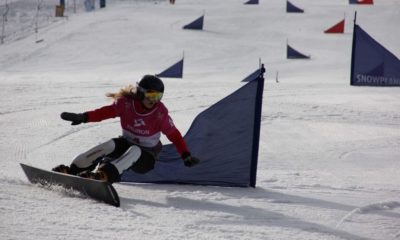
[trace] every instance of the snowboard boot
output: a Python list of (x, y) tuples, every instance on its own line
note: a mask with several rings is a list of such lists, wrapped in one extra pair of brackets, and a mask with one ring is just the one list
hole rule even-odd
[(87, 178), (95, 180), (103, 181), (107, 182), (108, 181), (108, 177), (106, 173), (103, 171), (99, 170), (95, 172), (87, 171), (85, 171), (78, 174), (79, 177)]
[(80, 172), (83, 170), (79, 168), (74, 164), (71, 164), (71, 166), (67, 166), (62, 164), (53, 168), (52, 171), (63, 173), (65, 174), (76, 175)]
[(53, 168), (52, 171), (58, 172), (60, 173), (69, 174), (70, 170), (70, 167), (62, 164), (60, 165), (59, 165)]
[(119, 177), (119, 173), (117, 169), (111, 164), (107, 163), (101, 165), (96, 172), (86, 171), (79, 173), (78, 176), (91, 179), (108, 182), (111, 183), (115, 182)]

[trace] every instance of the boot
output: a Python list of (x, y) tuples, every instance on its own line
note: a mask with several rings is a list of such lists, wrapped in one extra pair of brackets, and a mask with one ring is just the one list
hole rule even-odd
[(100, 169), (99, 170), (95, 172), (87, 171), (82, 172), (77, 175), (80, 177), (87, 178), (95, 180), (103, 181), (107, 182), (109, 178), (108, 177), (106, 173)]
[(115, 181), (119, 180), (119, 173), (115, 166), (109, 163), (107, 163), (101, 165), (96, 172), (86, 171), (79, 173), (78, 176), (97, 180), (104, 181), (111, 183), (115, 182)]
[(52, 171), (63, 173), (65, 174), (76, 175), (84, 169), (82, 169), (78, 168), (75, 164), (71, 164), (71, 166), (67, 166), (62, 164), (53, 168)]
[(107, 180), (109, 183), (113, 183), (120, 180), (120, 174), (118, 170), (113, 164), (109, 163), (103, 163), (105, 164), (101, 164), (98, 169), (98, 172), (103, 172), (107, 176)]
[(66, 174), (70, 174), (70, 167), (62, 164), (60, 165), (59, 165), (53, 168), (52, 171), (58, 172)]

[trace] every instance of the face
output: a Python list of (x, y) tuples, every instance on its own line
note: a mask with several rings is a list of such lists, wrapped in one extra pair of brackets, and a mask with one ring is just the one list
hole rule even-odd
[(150, 109), (154, 107), (154, 105), (159, 101), (152, 100), (148, 98), (144, 98), (142, 102), (144, 106), (148, 109)]
[(150, 109), (158, 102), (160, 101), (164, 93), (152, 90), (145, 90), (144, 93), (143, 105), (147, 108)]

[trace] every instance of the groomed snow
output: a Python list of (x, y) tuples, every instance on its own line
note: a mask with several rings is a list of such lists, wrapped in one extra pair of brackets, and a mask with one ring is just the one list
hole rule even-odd
[[(347, 0), (297, 0), (291, 2), (305, 10), (304, 14), (285, 14), (286, 1), (280, 0), (260, 0), (260, 5), (244, 5), (242, 0), (178, 0), (174, 6), (167, 1), (109, 0), (106, 8), (87, 13), (83, 11), (82, 1), (78, 1), (80, 10), (75, 13), (69, 8), (67, 18), (49, 20), (39, 28), (38, 33), (17, 32), (0, 47), (0, 153), (0, 239), (76, 239), (260, 239), (339, 240), (368, 239), (391, 240), (400, 239), (400, 88), (350, 87), (349, 82), (353, 16), (356, 9), (359, 25), (396, 56), (400, 56), (400, 4), (398, 0), (375, 0), (373, 6), (349, 5)], [(184, 52), (185, 59), (184, 79), (163, 79), (166, 86), (164, 101), (180, 131), (184, 134), (197, 114), (243, 85), (240, 81), (257, 68), (260, 58), (267, 68), (263, 106), (257, 184), (256, 188), (229, 188), (183, 185), (113, 184), (121, 197), (121, 207), (117, 208), (92, 200), (78, 193), (57, 188), (52, 191), (30, 184), (19, 167), (20, 162), (48, 169), (58, 164), (69, 163), (74, 156), (94, 145), (120, 134), (119, 121), (115, 119), (97, 123), (72, 126), (58, 117), (62, 111), (81, 112), (111, 103), (104, 94), (137, 82), (144, 74), (160, 72), (179, 60)], [(286, 60), (286, 41), (293, 47), (310, 56), (312, 60)], [(205, 18), (204, 31), (182, 30), (182, 26), (204, 14)], [(345, 34), (323, 34), (325, 30), (342, 19), (345, 13), (346, 20)], [(21, 5), (20, 14), (34, 15), (35, 8), (25, 8)], [(6, 27), (17, 27), (15, 19)]]

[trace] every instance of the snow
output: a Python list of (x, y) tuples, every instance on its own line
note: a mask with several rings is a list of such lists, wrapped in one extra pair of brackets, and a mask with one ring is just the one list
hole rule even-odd
[[(19, 28), (18, 21), (10, 16), (6, 32), (12, 34), (0, 47), (0, 153), (0, 239), (264, 239), (337, 240), (370, 239), (391, 240), (400, 239), (400, 99), (399, 88), (351, 87), (349, 83), (353, 15), (357, 9), (357, 23), (395, 55), (400, 56), (399, 36), (400, 6), (398, 0), (375, 0), (375, 5), (348, 5), (348, 0), (298, 0), (293, 4), (306, 10), (304, 14), (285, 14), (285, 1), (278, 0), (260, 1), (260, 5), (245, 5), (239, 0), (187, 0), (171, 5), (166, 1), (107, 1), (107, 8), (88, 13), (83, 11), (82, 1), (78, 1), (78, 11), (74, 14), (68, 1), (67, 18), (46, 18), (37, 33)], [(166, 90), (164, 101), (180, 131), (184, 134), (197, 114), (243, 85), (240, 81), (257, 68), (260, 57), (267, 69), (263, 104), (257, 188), (227, 188), (204, 186), (133, 184), (114, 184), (121, 198), (121, 207), (117, 208), (92, 200), (81, 194), (59, 188), (49, 190), (30, 184), (19, 167), (20, 162), (48, 169), (60, 163), (69, 163), (74, 156), (94, 145), (121, 134), (118, 120), (72, 126), (58, 118), (62, 111), (81, 112), (109, 104), (104, 93), (116, 91), (127, 84), (135, 84), (143, 74), (160, 72), (179, 60), (185, 54), (184, 79), (164, 79)], [(311, 60), (286, 60), (286, 41), (297, 50), (311, 56)], [(181, 30), (182, 26), (199, 17), (205, 12), (204, 31)], [(346, 14), (345, 35), (322, 33)], [(35, 7), (20, 5), (14, 16), (35, 16)], [(19, 24), (31, 25), (28, 20), (20, 20)], [(4, 10), (5, 1), (1, 0), (0, 11)], [(274, 80), (278, 73), (279, 83)]]

